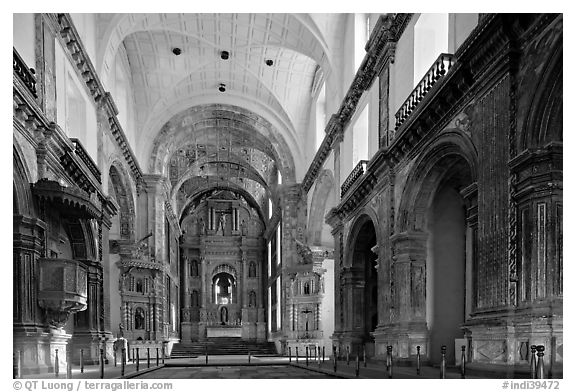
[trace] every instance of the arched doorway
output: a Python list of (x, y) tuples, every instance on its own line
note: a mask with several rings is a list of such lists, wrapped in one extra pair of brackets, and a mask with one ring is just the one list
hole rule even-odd
[(426, 289), (427, 323), (430, 335), (430, 358), (433, 363), (439, 363), (441, 358), (441, 345), (447, 345), (447, 364), (455, 364), (455, 339), (463, 338), (463, 332), (461, 326), (465, 320), (465, 277), (466, 255), (466, 220), (464, 202), (456, 187), (452, 184), (447, 183), (440, 186), (433, 198), (428, 218), (428, 231), (426, 273)]
[[(398, 297), (394, 300), (400, 304), (397, 319), (408, 321), (421, 329), (421, 341), (410, 346), (410, 353), (416, 353), (416, 344), (422, 345), (422, 353), (434, 364), (439, 364), (441, 359), (441, 346), (445, 345), (447, 364), (453, 365), (464, 341), (455, 341), (464, 338), (464, 325), (467, 313), (471, 313), (473, 285), (472, 273), (474, 256), (473, 248), (477, 234), (477, 188), (475, 182), (477, 175), (477, 155), (469, 138), (458, 131), (446, 131), (415, 164), (402, 196), (399, 212), (398, 238), (394, 246), (396, 261), (394, 267), (398, 262), (409, 263), (410, 275), (395, 278), (396, 295), (410, 295), (409, 302)], [(455, 354), (456, 343), (459, 350)], [(408, 287), (407, 291), (399, 288)]]
[(375, 330), (378, 324), (378, 307), (377, 256), (372, 250), (376, 245), (376, 231), (373, 222), (369, 217), (365, 215), (356, 223), (357, 230), (351, 253), (352, 258), (350, 271), (355, 283), (356, 289), (351, 298), (352, 302), (351, 312), (354, 320), (352, 326), (354, 331), (360, 334), (362, 341), (373, 341), (371, 334)]

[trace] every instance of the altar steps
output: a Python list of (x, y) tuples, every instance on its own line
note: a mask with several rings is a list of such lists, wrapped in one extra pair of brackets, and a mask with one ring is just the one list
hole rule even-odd
[(203, 342), (181, 343), (174, 344), (170, 358), (186, 358), (205, 355), (207, 349), (208, 355), (247, 355), (249, 351), (253, 355), (272, 355), (277, 354), (275, 346), (273, 342), (260, 342), (244, 340), (240, 338), (220, 337), (222, 338), (210, 338)]

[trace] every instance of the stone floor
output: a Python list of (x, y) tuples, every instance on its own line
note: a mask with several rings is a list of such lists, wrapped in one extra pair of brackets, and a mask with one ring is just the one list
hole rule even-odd
[(290, 366), (284, 365), (261, 366), (225, 366), (185, 367), (167, 367), (144, 374), (135, 378), (146, 379), (317, 379), (336, 378), (325, 374)]

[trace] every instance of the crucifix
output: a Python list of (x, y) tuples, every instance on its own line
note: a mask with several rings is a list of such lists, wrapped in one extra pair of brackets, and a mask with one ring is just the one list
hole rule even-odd
[(300, 313), (302, 313), (306, 316), (305, 329), (307, 333), (308, 329), (308, 318), (310, 313), (314, 313), (312, 311), (307, 308), (305, 310)]

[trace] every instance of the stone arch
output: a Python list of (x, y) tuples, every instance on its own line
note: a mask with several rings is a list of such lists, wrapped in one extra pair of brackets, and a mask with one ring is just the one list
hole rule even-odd
[(409, 263), (411, 271), (409, 278), (398, 278), (392, 300), (399, 304), (401, 296), (410, 296), (410, 306), (394, 316), (415, 323), (421, 323), (422, 329), (427, 331), (429, 339), (427, 356), (434, 363), (440, 363), (440, 345), (447, 345), (447, 363), (454, 363), (457, 354), (452, 343), (458, 338), (464, 338), (460, 327), (465, 320), (466, 307), (465, 298), (466, 287), (472, 284), (471, 262), (473, 258), (471, 245), (474, 241), (469, 239), (475, 235), (468, 227), (467, 207), (475, 203), (472, 189), (477, 177), (477, 159), (469, 138), (454, 130), (450, 130), (435, 139), (416, 162), (408, 176), (408, 180), (401, 197), (396, 234), (391, 238), (394, 255), (392, 267), (393, 274), (400, 266)]
[(109, 180), (112, 186), (116, 201), (120, 207), (119, 210), (120, 238), (127, 240), (134, 241), (135, 223), (135, 210), (133, 194), (128, 182), (129, 177), (122, 165), (119, 162), (115, 161), (110, 165), (109, 172)]
[(34, 208), (33, 204), (33, 200), (30, 187), (30, 176), (26, 166), (22, 158), (22, 154), (17, 144), (13, 144), (13, 213), (16, 214), (31, 216)]
[(231, 275), (234, 279), (236, 281), (238, 281), (238, 275), (236, 270), (232, 265), (225, 263), (221, 263), (219, 264), (213, 268), (211, 276), (212, 278), (216, 275), (220, 273), (227, 273)]
[[(423, 149), (427, 152), (418, 159), (410, 173), (402, 194), (396, 220), (397, 233), (410, 232), (414, 231), (421, 232), (425, 230), (426, 214), (432, 198), (442, 179), (451, 173), (457, 175), (466, 176), (471, 179), (469, 183), (477, 180), (477, 152), (470, 138), (457, 130), (448, 130)], [(465, 167), (463, 172), (457, 172)]]
[(325, 222), (325, 218), (327, 211), (336, 206), (338, 201), (336, 188), (333, 174), (331, 170), (326, 169), (321, 171), (316, 182), (310, 206), (308, 224), (308, 230), (309, 242), (313, 245), (322, 246), (323, 233), (327, 230), (330, 235), (330, 228)]
[(562, 142), (563, 138), (563, 58), (562, 39), (556, 45), (551, 55), (545, 65), (544, 70), (535, 88), (535, 92), (532, 96), (524, 128), (520, 131), (519, 140), (520, 145), (519, 152), (529, 148), (536, 148), (545, 146), (548, 142)]
[(372, 222), (376, 236), (376, 245), (379, 245), (379, 221), (376, 212), (370, 208), (364, 207), (358, 214), (356, 219), (351, 223), (349, 233), (347, 237), (346, 245), (344, 253), (345, 257), (344, 260), (344, 264), (349, 267), (353, 265), (349, 262), (353, 259), (354, 244), (358, 241), (358, 237), (363, 226), (368, 222)]
[(179, 211), (180, 221), (182, 227), (185, 222), (184, 221), (188, 218), (187, 211), (193, 205), (193, 201), (199, 198), (205, 193), (215, 190), (227, 190), (238, 193), (244, 197), (251, 208), (252, 206), (256, 211), (265, 230), (267, 221), (261, 207), (257, 202), (246, 190), (231, 182), (227, 181), (224, 186), (222, 183), (208, 184), (197, 189), (194, 194), (187, 198), (186, 202)]
[(152, 142), (145, 159), (149, 162), (149, 171), (156, 173), (163, 173), (167, 172), (170, 153), (168, 140), (173, 145), (177, 145), (190, 137), (190, 132), (199, 132), (206, 129), (231, 129), (235, 132), (239, 132), (265, 146), (265, 152), (272, 154), (277, 166), (281, 173), (285, 183), (294, 183), (296, 170), (292, 151), (298, 151), (297, 145), (288, 145), (285, 139), (272, 123), (257, 113), (241, 107), (227, 104), (205, 104), (186, 108), (173, 115), (165, 121), (157, 135)]

